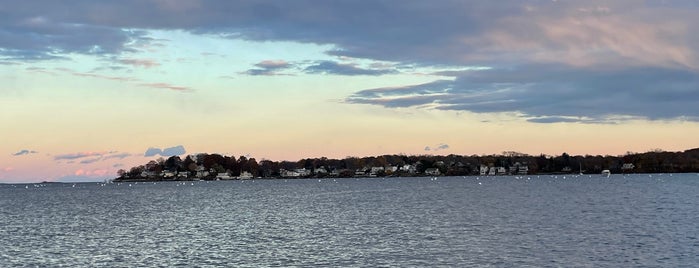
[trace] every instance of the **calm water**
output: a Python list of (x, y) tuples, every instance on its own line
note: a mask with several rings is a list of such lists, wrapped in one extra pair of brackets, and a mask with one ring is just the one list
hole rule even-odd
[(433, 179), (423, 178), (228, 181), (220, 182), (89, 184), (0, 185), (0, 266), (68, 266), (149, 267), (236, 266), (392, 266), (401, 267), (424, 266), (607, 267), (650, 266), (675, 267), (699, 265), (699, 174), (613, 176), (609, 179), (597, 176), (454, 177)]

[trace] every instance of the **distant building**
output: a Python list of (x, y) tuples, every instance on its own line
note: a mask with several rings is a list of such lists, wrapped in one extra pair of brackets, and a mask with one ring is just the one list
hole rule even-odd
[(437, 176), (441, 175), (441, 173), (438, 168), (429, 168), (425, 170), (425, 174), (431, 176)]
[(417, 169), (415, 165), (405, 164), (400, 169), (401, 171), (413, 174), (414, 173), (416, 173)]
[(229, 171), (225, 171), (227, 172), (219, 172), (216, 177), (216, 179), (221, 180), (231, 180), (234, 178), (230, 175)]
[(380, 173), (383, 172), (384, 172), (384, 167), (371, 167), (370, 171), (370, 175), (374, 175), (375, 176)]
[(502, 175), (506, 175), (507, 173), (507, 169), (504, 167), (497, 167), (495, 168), (496, 172), (496, 175), (500, 176)]
[(482, 176), (484, 176), (488, 174), (488, 172), (489, 168), (487, 166), (483, 165), (481, 165), (479, 170), (480, 172), (479, 174)]
[(622, 171), (627, 171), (631, 170), (635, 168), (635, 165), (631, 163), (624, 163), (621, 168)]
[(329, 172), (325, 169), (326, 168), (322, 166), (316, 169), (315, 170), (314, 172), (317, 174), (326, 174)]
[(287, 178), (289, 177), (293, 178), (296, 177), (300, 177), (300, 174), (298, 172), (289, 170), (281, 169), (280, 172), (280, 176), (283, 177)]
[(253, 178), (253, 176), (250, 172), (246, 171), (242, 171), (240, 175), (239, 177), (238, 175), (238, 179), (242, 180), (251, 179)]

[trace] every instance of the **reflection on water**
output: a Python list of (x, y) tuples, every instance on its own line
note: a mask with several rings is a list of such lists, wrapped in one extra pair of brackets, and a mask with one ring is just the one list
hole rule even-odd
[(509, 266), (691, 266), (699, 262), (699, 176), (695, 174), (664, 175), (565, 176), (407, 178), (279, 180), (167, 183), (0, 185), (0, 264), (4, 266), (190, 266), (194, 264), (202, 266), (466, 266), (470, 265)]

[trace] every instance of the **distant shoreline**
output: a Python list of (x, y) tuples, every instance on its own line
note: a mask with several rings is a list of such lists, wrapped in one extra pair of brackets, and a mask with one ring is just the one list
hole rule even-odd
[(405, 177), (472, 176), (535, 175), (600, 174), (607, 171), (613, 174), (699, 173), (699, 147), (681, 152), (669, 152), (657, 150), (643, 153), (628, 153), (622, 156), (581, 155), (573, 156), (563, 153), (559, 156), (541, 155), (534, 156), (510, 151), (497, 155), (387, 155), (363, 157), (347, 157), (343, 159), (331, 159), (324, 157), (303, 159), (296, 161), (279, 161), (263, 160), (259, 162), (255, 159), (242, 156), (238, 157), (204, 153), (187, 156), (183, 159), (177, 156), (152, 160), (145, 164), (133, 167), (129, 170), (120, 169), (114, 181), (132, 182), (141, 181), (167, 181), (226, 180), (262, 178), (269, 179), (382, 177)]

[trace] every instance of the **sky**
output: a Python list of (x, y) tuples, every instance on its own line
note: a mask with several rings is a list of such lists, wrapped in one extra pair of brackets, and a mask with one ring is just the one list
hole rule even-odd
[(495, 154), (510, 150), (531, 154), (617, 155), (654, 150), (679, 151), (699, 147), (699, 41), (699, 0), (636, 0), (554, 1), (548, 0), (326, 1), (130, 0), (18, 1), (0, 0), (0, 182), (16, 182), (101, 180), (115, 177), (117, 169), (126, 169), (163, 156), (214, 153), (280, 161), (323, 156), (335, 158), (389, 154)]

